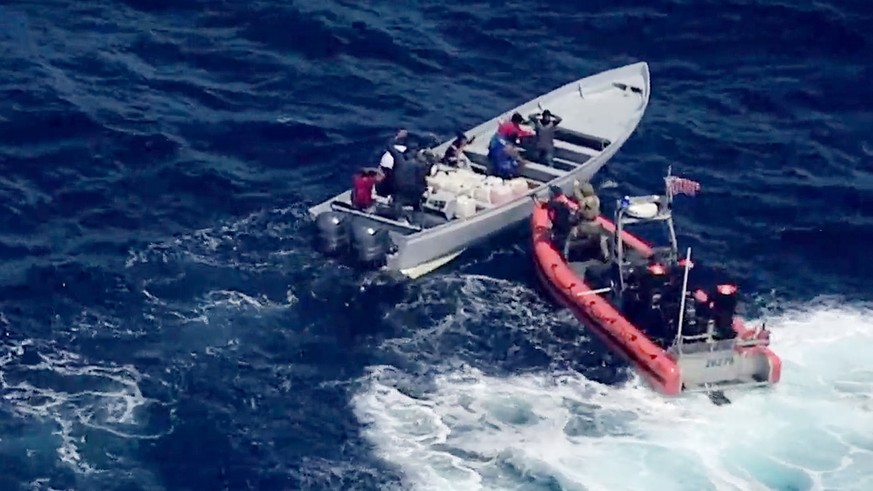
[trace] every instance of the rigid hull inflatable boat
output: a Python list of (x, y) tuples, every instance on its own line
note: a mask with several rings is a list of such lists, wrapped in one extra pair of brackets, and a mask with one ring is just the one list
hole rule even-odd
[[(527, 114), (548, 109), (563, 118), (555, 133), (553, 165), (531, 162), (523, 167), (517, 179), (507, 180), (488, 175), (489, 141), (506, 115), (498, 116), (463, 133), (473, 141), (462, 150), (471, 164), (470, 170), (435, 166), (428, 180), (428, 189), (422, 197), (421, 210), (410, 214), (412, 219), (393, 219), (378, 213), (358, 210), (352, 206), (352, 191), (348, 190), (311, 208), (308, 213), (316, 222), (316, 233), (322, 252), (333, 255), (350, 253), (356, 262), (372, 267), (385, 267), (413, 278), (427, 273), (452, 260), (467, 248), (529, 217), (532, 210), (532, 195), (546, 193), (550, 185), (569, 190), (575, 179), (588, 180), (617, 152), (637, 127), (646, 110), (650, 94), (649, 70), (646, 63), (641, 62), (603, 72), (575, 81), (529, 101), (507, 112)], [(451, 144), (450, 140), (428, 150), (441, 157)]]
[[(769, 349), (769, 332), (766, 327), (750, 328), (736, 315), (737, 291), (735, 285), (723, 284), (709, 290), (698, 289), (692, 293), (688, 287), (689, 270), (693, 268), (689, 248), (685, 258), (679, 259), (672, 217), (672, 193), (669, 187), (664, 196), (625, 197), (617, 206), (614, 222), (598, 216), (597, 223), (610, 239), (609, 258), (601, 258), (598, 247), (580, 251), (568, 249), (565, 258), (561, 234), (553, 229), (552, 219), (554, 206), (565, 206), (574, 211), (579, 206), (557, 190), (549, 202), (536, 202), (531, 221), (535, 268), (540, 280), (551, 297), (571, 310), (578, 319), (593, 330), (613, 350), (624, 356), (650, 384), (663, 394), (673, 396), (685, 391), (707, 391), (716, 403), (728, 402), (722, 391), (729, 388), (772, 385), (780, 381), (782, 361)], [(658, 222), (666, 228), (670, 245), (655, 248), (626, 230), (627, 226)]]

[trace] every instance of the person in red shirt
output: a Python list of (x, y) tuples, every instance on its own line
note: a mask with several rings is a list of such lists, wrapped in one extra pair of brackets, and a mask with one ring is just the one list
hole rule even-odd
[(521, 138), (535, 135), (534, 131), (523, 128), (521, 124), (525, 121), (521, 114), (516, 112), (512, 115), (510, 120), (502, 123), (498, 126), (497, 134), (501, 137), (514, 141), (518, 143)]
[(379, 170), (370, 168), (360, 170), (354, 177), (351, 198), (352, 205), (356, 208), (362, 210), (366, 210), (373, 206), (374, 202), (373, 194), (373, 190), (377, 183), (382, 180), (383, 175)]

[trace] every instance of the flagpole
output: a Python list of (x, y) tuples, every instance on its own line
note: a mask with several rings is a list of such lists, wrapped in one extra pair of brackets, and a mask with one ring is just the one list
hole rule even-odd
[(664, 179), (665, 183), (665, 191), (667, 198), (668, 204), (672, 204), (673, 197), (672, 190), (670, 184), (671, 179), (672, 175), (672, 165), (668, 165), (667, 175)]
[(675, 343), (680, 354), (682, 352), (683, 336), (683, 325), (686, 297), (688, 279), (691, 262), (690, 263), (691, 251), (690, 246), (687, 250), (684, 275), (681, 296), (679, 317), (679, 321)]

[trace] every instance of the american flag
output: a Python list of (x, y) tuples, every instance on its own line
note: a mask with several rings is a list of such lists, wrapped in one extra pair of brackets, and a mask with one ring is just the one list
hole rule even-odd
[(673, 176), (669, 176), (667, 179), (667, 184), (669, 192), (672, 195), (685, 194), (689, 196), (694, 196), (700, 189), (700, 184), (697, 182), (689, 179)]

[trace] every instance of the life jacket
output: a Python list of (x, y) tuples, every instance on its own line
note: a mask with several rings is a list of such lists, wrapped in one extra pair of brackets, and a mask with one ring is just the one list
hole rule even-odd
[(359, 209), (365, 209), (371, 207), (374, 201), (372, 194), (372, 192), (376, 182), (376, 176), (369, 176), (359, 173), (354, 176), (351, 198), (353, 206)]

